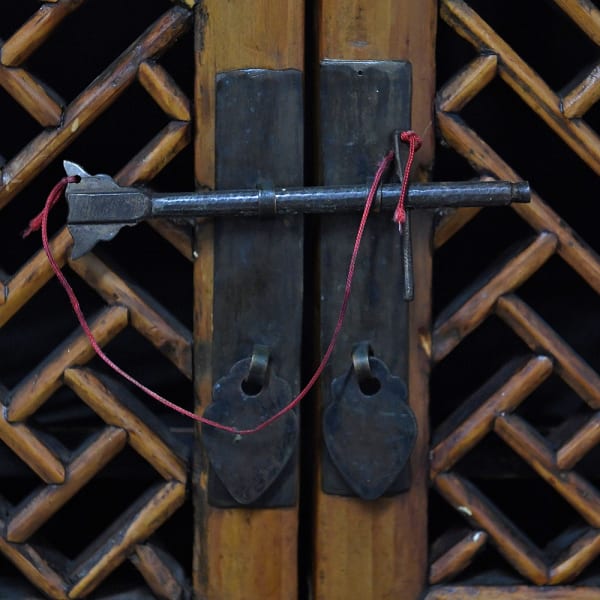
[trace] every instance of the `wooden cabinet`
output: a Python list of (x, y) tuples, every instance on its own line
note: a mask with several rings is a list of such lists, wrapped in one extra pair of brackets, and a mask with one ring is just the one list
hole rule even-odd
[[(597, 454), (600, 398), (597, 322), (600, 280), (594, 192), (600, 167), (598, 127), (600, 12), (591, 0), (490, 4), (457, 0), (258, 0), (10, 1), (0, 9), (0, 156), (0, 401), (0, 598), (201, 598), (209, 600), (463, 599), (599, 598), (600, 500)], [(207, 465), (198, 428), (129, 388), (101, 366), (77, 325), (36, 239), (21, 240), (20, 234), (62, 172), (61, 160), (72, 159), (94, 172), (109, 172), (121, 185), (146, 185), (165, 192), (217, 187), (217, 77), (249, 68), (300, 72), (304, 88), (304, 164), (297, 166), (306, 186), (319, 183), (319, 66), (322, 60), (403, 60), (412, 63), (412, 126), (425, 140), (414, 165), (417, 178), (530, 180), (535, 192), (529, 204), (500, 209), (465, 208), (436, 214), (414, 211), (413, 226), (416, 296), (409, 310), (409, 397), (420, 431), (411, 460), (412, 484), (407, 493), (368, 502), (323, 493), (320, 481), (320, 396), (316, 393), (303, 408), (297, 470), (298, 503), (284, 508), (216, 508), (207, 501)], [(209, 404), (215, 377), (211, 352), (214, 331), (215, 227), (211, 221), (153, 221), (128, 230), (77, 261), (70, 258), (71, 237), (63, 225), (65, 210), (58, 207), (50, 222), (54, 254), (76, 288), (97, 339), (114, 360), (173, 401), (199, 413)], [(298, 352), (297, 372), (305, 381), (318, 357), (318, 268), (304, 263), (303, 334), (286, 342)], [(304, 261), (318, 261), (319, 225), (315, 217), (304, 228)]]

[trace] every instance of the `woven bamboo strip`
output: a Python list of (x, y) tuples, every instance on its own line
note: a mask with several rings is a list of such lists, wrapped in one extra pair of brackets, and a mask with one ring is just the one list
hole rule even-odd
[[(560, 217), (534, 193), (529, 204), (523, 205), (512, 205), (514, 210), (537, 231), (552, 231), (559, 239), (558, 254), (600, 295), (600, 257), (566, 225)], [(471, 163), (476, 171), (494, 174), (495, 178), (515, 181), (521, 179), (502, 159), (457, 116), (438, 113), (438, 124), (445, 140)]]
[(191, 262), (195, 260), (193, 248), (193, 241), (192, 228), (186, 228), (176, 224), (172, 221), (164, 219), (149, 219), (147, 224), (170, 243), (185, 258)]
[(431, 450), (430, 458), (431, 477), (433, 478), (441, 472), (449, 469), (472, 448), (492, 429), (494, 420), (499, 413), (513, 410), (552, 373), (552, 362), (546, 357), (540, 355), (532, 358), (512, 375), (485, 403), (474, 412)]
[(6, 539), (11, 542), (24, 542), (83, 487), (94, 476), (123, 449), (127, 442), (127, 435), (124, 430), (113, 427), (106, 427), (68, 466), (65, 481), (62, 485), (45, 486), (40, 492), (28, 498), (17, 510), (6, 526)]
[[(43, 364), (18, 385), (13, 392), (10, 404), (7, 410), (7, 418), (12, 422), (24, 420), (32, 414), (62, 385), (62, 377), (66, 368), (87, 363), (95, 354), (85, 334), (77, 332), (70, 336)], [(90, 323), (90, 327), (98, 343), (102, 346), (112, 339), (128, 325), (128, 310), (120, 306), (114, 306), (103, 311)]]
[(600, 532), (597, 530), (591, 530), (575, 541), (567, 551), (551, 566), (550, 573), (550, 583), (554, 585), (568, 582), (572, 580), (600, 554)]
[(600, 493), (577, 473), (560, 471), (556, 468), (554, 454), (535, 430), (528, 426), (519, 416), (502, 414), (498, 416), (494, 423), (494, 431), (525, 461), (576, 510), (580, 513), (591, 526), (596, 528), (600, 527)]
[(37, 436), (28, 426), (22, 423), (10, 424), (5, 416), (7, 411), (4, 407), (0, 413), (0, 439), (34, 471), (43, 481), (49, 484), (62, 484), (65, 479), (65, 468), (57, 457)]
[[(183, 149), (190, 144), (190, 125), (184, 122), (171, 122), (160, 132), (117, 174), (116, 179), (121, 185), (129, 185), (142, 181), (149, 181), (154, 177)], [(188, 260), (193, 260), (192, 241), (192, 236), (184, 227), (176, 225), (172, 222), (164, 219), (155, 219), (148, 222), (150, 226), (169, 242)]]
[(582, 30), (598, 45), (600, 45), (600, 10), (591, 0), (553, 0), (557, 5), (575, 21)]
[(16, 67), (21, 65), (29, 56), (34, 53), (52, 33), (66, 16), (78, 8), (85, 0), (59, 0), (51, 4), (43, 4), (24, 25), (19, 28), (3, 45), (1, 50), (0, 61), (4, 66)]
[(589, 419), (585, 425), (580, 429), (558, 450), (556, 460), (559, 469), (571, 469), (582, 458), (598, 444), (600, 443), (600, 413), (596, 412), (593, 417)]
[(183, 599), (186, 595), (186, 587), (182, 579), (181, 568), (177, 565), (168, 564), (164, 559), (164, 554), (150, 544), (137, 544), (134, 553), (129, 557), (132, 563), (142, 575), (150, 588), (158, 598), (163, 598), (171, 600)]
[(153, 178), (184, 148), (191, 142), (190, 127), (188, 122), (171, 121), (135, 156), (128, 163), (117, 175), (115, 179), (120, 185), (130, 185), (135, 182), (148, 182)]
[[(32, 298), (38, 290), (42, 288), (54, 274), (43, 250), (39, 250), (8, 282), (5, 289), (6, 300), (0, 307), (0, 328)], [(66, 260), (66, 256), (72, 245), (72, 238), (65, 227), (51, 241), (50, 246), (54, 257), (58, 265), (62, 266)]]
[(563, 97), (562, 104), (563, 114), (570, 119), (582, 117), (600, 98), (600, 65), (596, 65), (588, 75), (565, 96)]
[(440, 248), (477, 215), (481, 211), (481, 207), (466, 207), (445, 212), (436, 226), (433, 242), (435, 250)]
[[(435, 250), (439, 249), (482, 210), (481, 207), (462, 207), (464, 208), (453, 209), (437, 212), (440, 217), (436, 222), (433, 243)], [(496, 181), (496, 179), (485, 175), (480, 175), (480, 181)]]
[(76, 582), (69, 591), (68, 595), (69, 599), (85, 597), (100, 584), (102, 580), (127, 558), (137, 544), (145, 540), (179, 508), (185, 499), (185, 486), (177, 482), (168, 482), (159, 486), (157, 490), (147, 497), (143, 505), (135, 506), (116, 524), (114, 530), (120, 532), (115, 541), (111, 530), (95, 543), (93, 547), (85, 552), (84, 560), (79, 560), (73, 567), (73, 574), (77, 574)]
[(527, 248), (512, 258), (494, 275), (492, 279), (472, 294), (461, 304), (459, 308), (448, 317), (442, 316), (440, 323), (435, 322), (433, 336), (433, 361), (438, 362), (448, 355), (466, 336), (479, 326), (492, 311), (497, 300), (500, 296), (516, 289), (543, 265), (555, 252), (557, 245), (557, 238), (551, 233), (542, 232)]
[(161, 437), (138, 416), (125, 406), (113, 392), (91, 371), (87, 369), (67, 369), (64, 375), (65, 383), (95, 412), (108, 424), (127, 430), (129, 443), (134, 450), (144, 458), (167, 480), (174, 479), (180, 482), (185, 482), (187, 478), (185, 463), (177, 457)]
[(138, 78), (141, 84), (157, 103), (161, 108), (171, 119), (189, 122), (191, 119), (191, 108), (189, 100), (166, 70), (159, 64), (153, 61), (146, 61), (141, 63), (138, 72)]
[(130, 324), (146, 338), (170, 360), (185, 376), (191, 379), (192, 373), (192, 338), (191, 333), (154, 300), (145, 294), (143, 294), (92, 254), (88, 254), (80, 259), (71, 262), (72, 269), (92, 287), (108, 302), (112, 304), (118, 304), (127, 308), (129, 312)]
[(587, 124), (579, 120), (569, 120), (560, 112), (560, 99), (536, 73), (492, 30), (486, 22), (462, 0), (442, 0), (440, 7), (440, 15), (456, 32), (481, 51), (497, 53), (499, 59), (498, 70), (501, 77), (521, 98), (531, 109), (538, 114), (550, 128), (554, 130), (573, 151), (596, 172), (600, 174), (600, 138)]
[(56, 158), (67, 146), (114, 102), (135, 79), (139, 65), (144, 61), (159, 54), (176, 42), (189, 26), (191, 19), (190, 11), (182, 7), (174, 7), (168, 11), (150, 27), (111, 65), (85, 90), (81, 93), (65, 111), (64, 117), (59, 127), (42, 132), (22, 151), (7, 164), (3, 171), (3, 184), (0, 188), (0, 209), (25, 187), (29, 181)]
[(534, 352), (549, 354), (554, 360), (554, 366), (555, 370), (585, 402), (595, 409), (600, 409), (600, 377), (556, 332), (528, 306), (516, 296), (511, 294), (497, 299), (496, 312), (525, 342)]
[[(441, 88), (436, 97), (436, 112), (458, 112), (495, 77), (497, 70), (497, 56), (492, 54), (477, 57)], [(434, 249), (439, 248), (480, 212), (481, 208), (477, 207), (465, 207), (465, 208), (448, 211), (436, 225), (434, 237)]]
[(434, 485), (450, 504), (456, 508), (474, 527), (484, 529), (499, 551), (513, 566), (517, 571), (537, 585), (542, 585), (548, 582), (548, 572), (542, 554), (537, 547), (516, 528), (492, 503), (479, 493), (477, 489), (468, 482), (456, 475), (449, 473), (437, 476), (434, 481)]
[(55, 94), (50, 94), (45, 87), (24, 69), (14, 67), (5, 67), (0, 64), (0, 86), (7, 92), (43, 127), (57, 127), (62, 119), (62, 108), (55, 98)]
[(431, 564), (429, 576), (429, 584), (434, 585), (440, 583), (453, 577), (468, 567), (477, 555), (485, 546), (489, 536), (483, 531), (471, 531)]
[(438, 109), (444, 112), (460, 112), (464, 107), (470, 101), (495, 77), (497, 72), (498, 60), (496, 54), (488, 54), (477, 57), (463, 69), (456, 74), (441, 90), (436, 97), (436, 105)]
[[(33, 547), (25, 544), (12, 544), (0, 536), (0, 552), (14, 564), (25, 576), (28, 580), (49, 597), (56, 600), (67, 600), (66, 587), (66, 582)], [(4, 523), (0, 520), (0, 529), (4, 530)]]
[(154, 177), (184, 148), (189, 145), (191, 139), (190, 124), (184, 121), (171, 121), (144, 146), (127, 164), (116, 176), (115, 180), (122, 185), (130, 185), (135, 182), (148, 182)]

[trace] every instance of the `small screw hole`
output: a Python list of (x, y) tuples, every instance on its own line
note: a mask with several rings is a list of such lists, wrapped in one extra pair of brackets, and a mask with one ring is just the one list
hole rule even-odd
[(262, 391), (263, 387), (262, 385), (256, 382), (245, 379), (242, 381), (241, 386), (242, 391), (248, 396), (256, 396)]
[(379, 380), (375, 377), (371, 377), (363, 380), (364, 381), (359, 382), (359, 386), (362, 393), (367, 396), (372, 396), (376, 394), (381, 388), (381, 384)]
[(363, 71), (362, 70), (358, 70), (357, 73), (358, 76), (362, 76), (363, 75)]

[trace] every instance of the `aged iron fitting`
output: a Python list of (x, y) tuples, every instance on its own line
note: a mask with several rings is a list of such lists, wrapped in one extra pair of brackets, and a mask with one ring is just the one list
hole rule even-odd
[[(254, 427), (282, 409), (300, 390), (301, 345), (295, 342), (302, 334), (304, 226), (302, 216), (290, 216), (283, 219), (264, 218), (257, 228), (235, 217), (215, 219), (211, 227), (213, 271), (212, 338), (209, 364), (197, 367), (210, 372), (214, 383), (211, 406), (205, 414), (220, 414), (241, 426), (243, 422)], [(250, 189), (268, 182), (271, 188), (302, 185), (304, 170), (303, 74), (297, 70), (244, 69), (218, 73), (216, 83), (215, 151), (215, 186), (221, 190)], [(200, 441), (208, 457), (207, 501), (210, 506), (232, 509), (238, 508), (269, 509), (296, 506), (299, 489), (299, 419), (297, 411), (288, 411), (282, 418), (252, 435), (215, 435), (211, 431), (201, 433)], [(271, 190), (263, 190), (257, 198), (257, 216), (272, 214), (275, 199)], [(236, 374), (233, 364), (244, 358), (248, 361)]]
[(387, 493), (394, 494), (407, 489), (410, 484), (408, 461), (417, 436), (417, 421), (407, 402), (408, 391), (405, 382), (399, 377), (391, 375), (387, 366), (381, 359), (376, 358), (369, 343), (364, 341), (357, 344), (352, 353), (352, 365), (347, 373), (334, 379), (331, 385), (331, 397), (323, 413), (323, 436), (328, 460), (335, 466), (335, 473), (325, 463), (323, 471), (323, 488), (328, 493), (346, 495), (344, 488), (337, 483), (336, 474), (340, 474), (351, 491), (364, 500), (373, 500)]
[[(72, 258), (79, 258), (93, 248), (97, 242), (112, 240), (122, 227), (155, 218), (242, 217), (257, 216), (262, 217), (295, 214), (310, 214), (352, 213), (363, 209), (369, 185), (285, 188), (232, 190), (182, 194), (160, 194), (139, 188), (119, 186), (109, 175), (90, 175), (76, 163), (64, 161), (66, 174), (81, 176), (81, 182), (68, 185), (66, 192), (69, 209), (67, 224), (74, 241)], [(406, 207), (426, 209), (448, 207), (504, 206), (516, 202), (528, 202), (531, 196), (528, 182), (474, 181), (459, 182), (413, 183), (409, 189)], [(400, 190), (400, 183), (381, 185), (373, 211), (391, 211), (395, 208)]]
[[(209, 501), (213, 506), (230, 507), (229, 496), (239, 504), (245, 506), (254, 505), (277, 481), (285, 471), (294, 455), (299, 431), (298, 417), (294, 411), (290, 411), (269, 427), (252, 435), (236, 436), (209, 426), (202, 425), (203, 442), (212, 468), (209, 473)], [(270, 367), (270, 354), (267, 346), (255, 344), (251, 357), (235, 363), (229, 373), (217, 381), (213, 390), (213, 401), (207, 408), (203, 416), (241, 429), (253, 425), (287, 405), (293, 396), (288, 383), (273, 373)]]
[[(414, 298), (414, 275), (412, 251), (411, 230), (411, 219), (410, 210), (406, 212), (406, 219), (402, 239), (402, 260), (404, 276), (404, 299), (411, 302)], [(401, 184), (404, 176), (404, 163), (403, 159), (406, 153), (406, 147), (401, 142), (401, 130), (396, 130), (393, 134), (396, 174)]]

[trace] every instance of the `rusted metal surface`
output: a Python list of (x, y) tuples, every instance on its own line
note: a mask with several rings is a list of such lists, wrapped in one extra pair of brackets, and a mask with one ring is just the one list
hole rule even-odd
[[(410, 476), (407, 466), (417, 434), (417, 426), (415, 418), (407, 403), (407, 388), (403, 380), (390, 374), (388, 368), (380, 359), (369, 357), (361, 368), (356, 357), (356, 349), (353, 353), (353, 365), (347, 373), (333, 380), (331, 384), (331, 399), (324, 409), (322, 422), (323, 436), (327, 453), (337, 471), (350, 491), (365, 500), (374, 500), (384, 495), (392, 495), (406, 490), (410, 485)], [(323, 474), (323, 490), (332, 494), (332, 486), (328, 485), (330, 476), (324, 467)], [(339, 489), (334, 488), (333, 493), (339, 493)]]
[[(68, 175), (81, 177), (81, 181), (67, 185), (66, 196), (69, 204), (68, 227), (74, 242), (71, 258), (76, 259), (93, 249), (97, 242), (112, 240), (123, 227), (135, 225), (146, 220), (233, 217), (270, 217), (301, 214), (343, 214), (362, 211), (369, 186), (349, 185), (275, 188), (261, 181), (255, 189), (229, 191), (221, 189), (213, 192), (168, 194), (159, 194), (138, 188), (120, 186), (107, 175), (90, 175), (79, 165), (65, 160), (65, 169)], [(406, 207), (419, 209), (502, 206), (515, 202), (524, 203), (530, 200), (530, 191), (527, 182), (480, 181), (476, 182), (434, 182), (426, 184), (414, 183), (408, 190)], [(397, 206), (401, 184), (386, 184), (379, 188), (372, 212), (390, 212)], [(406, 257), (409, 247), (410, 228), (408, 225), (403, 236), (403, 265), (410, 264)]]
[[(264, 404), (281, 408), (285, 400), (300, 389), (300, 344), (291, 342), (302, 338), (303, 261), (303, 219), (299, 216), (276, 219), (267, 216), (254, 223), (234, 218), (220, 218), (215, 221), (215, 260), (212, 368), (215, 385), (211, 410), (220, 414), (228, 409), (217, 406), (224, 395), (217, 392), (218, 378), (226, 377), (237, 361), (253, 356), (257, 345), (268, 349), (270, 369), (281, 394), (271, 395), (268, 386), (254, 398), (248, 397), (255, 410), (249, 408), (245, 418), (267, 418)], [(300, 71), (249, 69), (220, 74), (217, 81), (216, 167), (218, 188), (233, 189), (261, 184), (298, 186), (303, 179), (303, 101)], [(296, 464), (297, 424), (293, 415), (273, 429), (277, 437), (273, 444), (278, 481), (263, 502), (265, 507), (295, 505), (297, 496), (297, 468), (285, 469), (286, 463)], [(213, 496), (218, 505), (236, 505), (233, 501), (225, 502), (219, 480), (211, 477), (209, 481), (209, 502)], [(261, 472), (267, 459), (269, 431), (257, 435), (257, 449), (263, 448), (259, 462)], [(245, 443), (235, 444), (238, 454), (237, 466), (244, 464)], [(242, 392), (230, 400), (235, 404), (243, 403), (246, 395)], [(218, 438), (233, 442), (234, 434), (217, 434)], [(259, 500), (255, 488), (251, 501)]]

